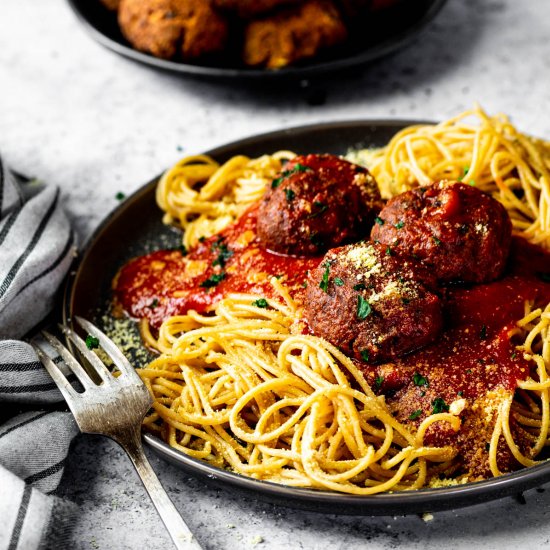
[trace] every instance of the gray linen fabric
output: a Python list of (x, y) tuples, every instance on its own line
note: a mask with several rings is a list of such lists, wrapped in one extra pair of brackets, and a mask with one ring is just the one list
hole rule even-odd
[(62, 397), (30, 345), (20, 340), (43, 319), (52, 308), (57, 291), (70, 266), (74, 251), (74, 235), (60, 204), (58, 189), (54, 187), (20, 186), (0, 160), (0, 412), (7, 421), (0, 425), (0, 550), (31, 550), (39, 548), (62, 548), (75, 506), (53, 495), (59, 485), (70, 442), (79, 431), (71, 414), (52, 410), (52, 405), (62, 401)]

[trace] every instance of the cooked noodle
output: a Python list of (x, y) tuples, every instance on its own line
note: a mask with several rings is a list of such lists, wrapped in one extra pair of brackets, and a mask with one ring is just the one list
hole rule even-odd
[[(455, 432), (461, 428), (460, 408), (428, 416), (417, 428), (399, 423), (390, 413), (383, 397), (376, 395), (350, 359), (321, 338), (300, 334), (300, 309), (280, 282), (272, 279), (280, 299), (267, 299), (268, 307), (254, 305), (257, 296), (238, 294), (226, 295), (207, 316), (192, 311), (165, 320), (156, 338), (143, 321), (142, 334), (147, 344), (159, 350), (161, 355), (139, 373), (156, 400), (143, 424), (178, 450), (216, 466), (257, 478), (294, 486), (320, 488), (361, 495), (429, 486), (456, 470), (455, 448), (424, 445), (425, 430), (434, 423), (448, 423)], [(503, 202), (512, 219), (515, 231), (532, 242), (550, 248), (550, 144), (519, 133), (504, 116), (489, 117), (478, 107), (438, 125), (410, 127), (400, 131), (384, 149), (359, 151), (347, 157), (368, 166), (386, 199), (416, 186), (442, 179), (469, 182)], [(237, 155), (221, 166), (207, 156), (186, 157), (164, 175), (157, 189), (157, 202), (165, 212), (164, 222), (179, 224), (184, 231), (184, 244), (187, 248), (225, 228), (257, 200), (293, 153), (285, 151), (252, 159)], [(532, 377), (518, 383), (517, 392), (497, 390), (486, 397), (491, 401), (489, 467), (494, 476), (502, 474), (497, 464), (498, 447), (504, 443), (519, 463), (528, 467), (538, 463), (542, 450), (550, 444), (550, 309), (526, 304), (525, 317), (518, 322), (515, 337), (522, 342), (518, 349), (533, 366)], [(515, 442), (512, 422), (529, 443), (528, 448)], [(478, 125), (466, 123), (470, 117), (478, 117)]]
[(550, 142), (527, 136), (516, 129), (505, 115), (489, 116), (477, 105), (472, 109), (439, 124), (409, 126), (397, 133), (384, 148), (376, 149), (367, 149), (351, 152), (346, 158), (368, 167), (379, 185), (382, 196), (386, 199), (418, 186), (424, 186), (442, 179), (469, 183), (490, 194), (504, 205), (509, 213), (516, 233), (534, 243), (550, 249)]
[(159, 182), (156, 193), (156, 199), (159, 207), (166, 212), (162, 220), (167, 224), (176, 224), (184, 230), (183, 244), (187, 249), (196, 245), (199, 239), (209, 237), (217, 233), (234, 221), (253, 203), (260, 199), (267, 185), (281, 170), (284, 161), (292, 158), (295, 154), (288, 151), (280, 151), (271, 155), (264, 155), (254, 160), (242, 155), (233, 157), (222, 165), (205, 155), (190, 156), (183, 159), (164, 174)]

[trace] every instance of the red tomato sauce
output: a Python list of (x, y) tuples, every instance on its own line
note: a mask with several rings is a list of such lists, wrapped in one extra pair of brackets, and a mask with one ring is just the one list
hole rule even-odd
[[(370, 383), (386, 396), (386, 400), (394, 416), (406, 424), (417, 425), (438, 409), (443, 413), (455, 400), (466, 399), (466, 407), (461, 414), (462, 426), (457, 434), (445, 423), (433, 424), (426, 434), (425, 443), (429, 445), (455, 445), (459, 450), (464, 471), (469, 471), (475, 477), (488, 477), (488, 450), (497, 410), (490, 410), (491, 403), (486, 400), (491, 391), (502, 390), (513, 393), (519, 381), (528, 378), (534, 363), (526, 361), (515, 346), (521, 342), (511, 336), (511, 332), (524, 314), (524, 303), (529, 300), (544, 307), (550, 300), (550, 282), (545, 282), (550, 271), (550, 254), (516, 236), (513, 241), (507, 272), (502, 279), (490, 283), (465, 287), (457, 286), (445, 288), (445, 329), (438, 341), (390, 364), (369, 367), (360, 364)], [(506, 471), (518, 468), (505, 443), (498, 446), (497, 461), (501, 470)], [(512, 420), (512, 430), (518, 444), (525, 450), (529, 444)]]
[[(542, 306), (550, 302), (550, 253), (515, 236), (505, 277), (492, 283), (466, 286), (450, 286), (443, 289), (446, 325), (443, 335), (434, 343), (391, 363), (374, 366), (358, 363), (375, 390), (386, 395), (386, 400), (393, 414), (405, 424), (416, 425), (439, 409), (443, 413), (456, 400), (465, 398), (467, 405), (461, 414), (462, 428), (456, 435), (447, 423), (436, 423), (427, 432), (425, 442), (430, 445), (451, 444), (458, 448), (463, 469), (475, 477), (488, 477), (488, 446), (494, 424), (495, 412), (488, 413), (486, 398), (491, 391), (513, 392), (519, 380), (527, 379), (533, 366), (514, 347), (518, 344), (509, 334), (524, 315), (524, 303), (530, 300)], [(276, 297), (269, 280), (275, 275), (286, 285), (295, 300), (303, 300), (308, 270), (317, 266), (322, 258), (298, 258), (273, 254), (262, 247), (256, 234), (257, 210), (255, 205), (236, 222), (216, 235), (201, 242), (185, 256), (178, 250), (161, 250), (130, 261), (121, 269), (114, 282), (115, 300), (127, 314), (138, 319), (147, 318), (153, 328), (158, 328), (165, 318), (184, 313), (190, 309), (204, 312), (230, 292), (248, 292), (263, 297)], [(499, 446), (498, 463), (503, 471), (518, 467), (504, 444)], [(521, 447), (521, 430), (515, 431)], [(490, 420), (481, 421), (483, 415)]]
[(287, 286), (294, 299), (299, 300), (303, 298), (308, 270), (317, 266), (322, 258), (300, 258), (278, 255), (263, 249), (256, 234), (257, 206), (252, 206), (239, 220), (216, 235), (201, 242), (185, 256), (178, 250), (162, 250), (131, 260), (120, 271), (114, 281), (115, 299), (130, 316), (138, 319), (147, 318), (153, 328), (159, 328), (164, 318), (186, 313), (190, 308), (202, 313), (219, 301), (225, 295), (232, 292), (243, 292), (256, 294), (260, 297), (276, 297), (270, 280), (275, 275)]

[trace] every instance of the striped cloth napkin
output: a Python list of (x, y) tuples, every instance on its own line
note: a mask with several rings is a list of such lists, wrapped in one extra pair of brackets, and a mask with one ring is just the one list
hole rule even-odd
[(71, 414), (55, 410), (55, 404), (64, 400), (29, 344), (18, 339), (30, 334), (52, 309), (57, 292), (69, 268), (75, 249), (73, 232), (60, 204), (59, 190), (54, 187), (44, 187), (34, 184), (18, 184), (13, 175), (3, 166), (0, 158), (0, 550), (32, 550), (38, 548), (63, 548), (75, 505), (55, 496), (71, 440), (79, 432)]

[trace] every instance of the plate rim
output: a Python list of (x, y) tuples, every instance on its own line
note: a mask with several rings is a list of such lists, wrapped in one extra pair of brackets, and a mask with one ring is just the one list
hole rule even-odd
[[(156, 436), (148, 433), (141, 434), (148, 447), (164, 459), (176, 464), (190, 474), (200, 477), (208, 483), (225, 488), (232, 487), (253, 495), (260, 500), (277, 501), (289, 507), (340, 514), (363, 515), (382, 515), (431, 512), (454, 508), (460, 508), (517, 494), (536, 487), (550, 480), (550, 459), (539, 464), (489, 479), (444, 487), (392, 492), (366, 496), (297, 487), (260, 480), (218, 468), (175, 449)], [(366, 128), (392, 128), (397, 132), (404, 127), (417, 124), (434, 124), (434, 121), (418, 119), (364, 118), (312, 123), (282, 128), (241, 138), (212, 148), (202, 153), (213, 157), (225, 155), (230, 151), (268, 139), (283, 139), (291, 134)], [(95, 242), (112, 222), (114, 216), (122, 216), (141, 195), (150, 193), (160, 179), (159, 175), (137, 188), (125, 201), (109, 212), (85, 242), (65, 285), (62, 307), (63, 323), (71, 325), (71, 306), (76, 280)], [(336, 503), (340, 508), (333, 508)]]
[(158, 58), (140, 51), (121, 43), (105, 34), (93, 24), (85, 15), (80, 8), (80, 3), (85, 0), (67, 0), (71, 9), (89, 35), (102, 46), (126, 58), (144, 65), (173, 73), (195, 77), (213, 79), (228, 80), (237, 78), (249, 81), (268, 80), (297, 80), (311, 78), (367, 64), (376, 59), (384, 57), (403, 48), (428, 26), (435, 19), (448, 0), (432, 0), (424, 15), (401, 32), (390, 38), (375, 44), (365, 51), (340, 59), (330, 60), (303, 66), (291, 66), (278, 70), (214, 67), (184, 63)]

